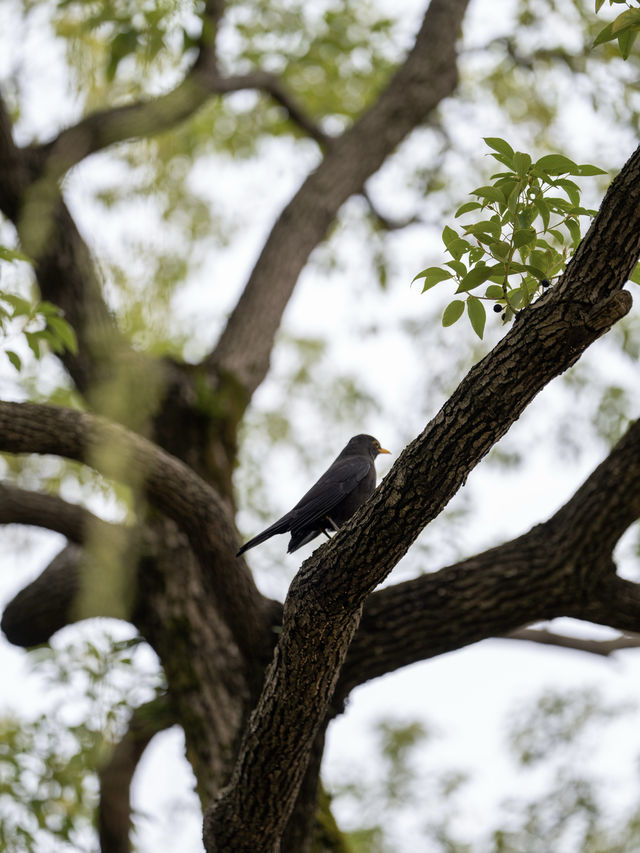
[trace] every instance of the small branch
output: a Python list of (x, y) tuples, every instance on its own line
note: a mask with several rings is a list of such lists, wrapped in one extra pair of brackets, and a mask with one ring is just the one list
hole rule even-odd
[(640, 647), (640, 636), (621, 635), (611, 640), (595, 640), (562, 635), (543, 629), (522, 628), (505, 635), (505, 639), (531, 642), (574, 650), (607, 657), (621, 650)]
[(390, 218), (385, 215), (378, 209), (366, 188), (364, 188), (361, 193), (368, 205), (372, 216), (384, 230), (390, 231), (401, 230), (408, 227), (413, 224), (421, 222), (421, 218), (415, 214), (407, 219), (399, 220)]
[(175, 720), (166, 697), (161, 696), (134, 710), (130, 719), (128, 729), (122, 738), (115, 746), (109, 760), (99, 771), (100, 797), (98, 809), (98, 827), (101, 853), (130, 853), (131, 846), (129, 837), (131, 822), (130, 786), (136, 768), (145, 750), (155, 735), (173, 725)]
[(113, 145), (129, 140), (149, 137), (176, 127), (194, 114), (214, 96), (249, 90), (264, 91), (285, 109), (290, 118), (308, 135), (323, 146), (331, 140), (308, 115), (275, 75), (259, 70), (247, 74), (222, 77), (206, 63), (197, 60), (182, 82), (172, 91), (152, 99), (143, 99), (135, 103), (94, 112), (71, 127), (65, 129), (54, 139), (43, 145), (30, 148), (30, 158), (33, 164), (37, 164), (47, 184), (56, 184), (67, 171), (86, 157)]

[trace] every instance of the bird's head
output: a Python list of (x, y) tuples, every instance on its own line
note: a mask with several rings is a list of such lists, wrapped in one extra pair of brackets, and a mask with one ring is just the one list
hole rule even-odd
[(374, 458), (380, 454), (389, 454), (390, 451), (382, 447), (377, 439), (367, 434), (361, 434), (351, 438), (345, 450), (355, 454), (369, 454)]

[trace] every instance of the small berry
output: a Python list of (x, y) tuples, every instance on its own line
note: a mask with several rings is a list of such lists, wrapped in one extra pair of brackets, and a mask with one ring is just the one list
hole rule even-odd
[(502, 320), (505, 321), (506, 321), (506, 312), (504, 312), (501, 317)]
[(494, 312), (499, 313), (503, 310), (502, 306), (500, 304), (496, 303), (493, 307)]
[(550, 286), (551, 283), (550, 280), (546, 279), (542, 279), (540, 283), (541, 283), (542, 287), (546, 288)]

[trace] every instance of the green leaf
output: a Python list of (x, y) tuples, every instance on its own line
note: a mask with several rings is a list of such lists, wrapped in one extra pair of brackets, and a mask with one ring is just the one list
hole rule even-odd
[(608, 24), (599, 32), (594, 40), (593, 45), (596, 46), (616, 38), (616, 36), (613, 32), (613, 22)]
[(568, 230), (571, 236), (572, 242), (575, 248), (580, 243), (581, 239), (581, 233), (579, 223), (574, 219), (567, 219), (565, 223)]
[(486, 288), (485, 295), (488, 299), (500, 300), (504, 298), (504, 291), (502, 286), (497, 284), (491, 284)]
[(449, 267), (460, 277), (466, 275), (467, 271), (467, 267), (462, 261), (458, 260), (453, 260), (445, 263), (445, 265)]
[(482, 206), (479, 202), (472, 201), (464, 204), (459, 207), (455, 213), (453, 217), (457, 218), (465, 213), (478, 209)]
[(491, 137), (483, 137), (484, 141), (489, 147), (502, 154), (511, 157), (514, 155), (514, 151), (507, 141), (501, 138)]
[(569, 174), (579, 174), (579, 166), (563, 154), (551, 154), (541, 157), (534, 165), (548, 175)]
[(513, 235), (513, 244), (515, 248), (519, 248), (525, 245), (535, 243), (536, 237), (536, 230), (531, 228), (522, 229), (516, 230)]
[(541, 197), (534, 200), (534, 205), (542, 219), (545, 231), (548, 229), (550, 220), (550, 212), (549, 207), (545, 199)]
[(488, 248), (492, 255), (499, 260), (504, 261), (508, 257), (510, 249), (510, 245), (503, 241), (495, 241), (497, 242), (490, 243)]
[(612, 23), (612, 33), (618, 37), (622, 30), (627, 30), (631, 28), (636, 29), (640, 28), (640, 9), (628, 9), (620, 14)]
[(31, 263), (31, 259), (29, 256), (18, 250), (10, 249), (4, 246), (0, 246), (0, 260), (10, 261), (10, 262), (18, 260)]
[(461, 257), (472, 248), (471, 244), (467, 241), (460, 237), (448, 244), (447, 249), (455, 260), (460, 260)]
[[(513, 167), (513, 159), (504, 155), (500, 154), (496, 152), (490, 152), (490, 156), (510, 169), (514, 168)], [(492, 175), (492, 179), (499, 176), (506, 177), (507, 174), (512, 174), (511, 172), (509, 173), (499, 173), (499, 175)]]
[[(554, 182), (558, 186), (559, 186), (564, 190), (572, 204), (575, 206), (579, 206), (580, 202), (580, 190), (576, 183), (566, 178), (561, 178)], [(583, 166), (579, 166), (581, 176), (582, 175), (582, 171)], [(597, 168), (596, 166), (591, 168)]]
[(513, 159), (513, 168), (520, 178), (525, 178), (531, 165), (531, 158), (527, 153), (521, 152), (515, 152)]
[(509, 294), (509, 301), (510, 307), (517, 310), (524, 306), (526, 295), (520, 288), (516, 288), (511, 290)]
[(458, 234), (455, 230), (448, 226), (445, 226), (442, 233), (442, 239), (445, 246), (449, 248), (450, 244), (459, 238)]
[(634, 42), (638, 34), (638, 29), (627, 29), (619, 34), (618, 39), (618, 43), (621, 55), (624, 60), (628, 59)]
[(31, 316), (34, 312), (34, 305), (28, 300), (15, 294), (3, 293), (1, 297), (3, 301), (7, 302), (13, 309), (11, 317), (26, 316)]
[(526, 271), (536, 278), (537, 280), (541, 280), (548, 276), (547, 270), (535, 265), (531, 264), (527, 264), (525, 267)]
[(635, 266), (629, 277), (629, 280), (639, 285), (640, 285), (640, 263)]
[(34, 333), (25, 331), (25, 338), (29, 347), (33, 353), (37, 360), (40, 358), (40, 347), (41, 335), (38, 333)]
[(607, 174), (606, 171), (594, 165), (590, 164), (580, 164), (578, 167), (578, 174), (581, 176), (591, 176), (596, 175)]
[(506, 205), (506, 199), (502, 190), (495, 186), (488, 185), (479, 187), (472, 191), (471, 194), (484, 198), (489, 202), (493, 202), (502, 205)]
[(603, 4), (604, 4), (605, 0), (595, 0), (595, 10), (596, 14), (598, 13)]
[(454, 300), (444, 310), (442, 318), (442, 325), (445, 327), (452, 325), (460, 318), (464, 310), (464, 302), (461, 300)]
[(17, 371), (20, 371), (22, 365), (20, 357), (14, 351), (10, 350), (5, 350), (5, 353), (11, 363)]
[(481, 300), (471, 295), (467, 300), (467, 311), (472, 328), (476, 333), (481, 340), (482, 340), (486, 321), (486, 313), (485, 308)]
[(55, 338), (60, 341), (67, 350), (74, 354), (78, 353), (78, 345), (76, 335), (74, 330), (68, 322), (63, 318), (59, 316), (51, 316), (47, 318), (47, 329), (51, 330)]
[(498, 271), (502, 271), (504, 268), (502, 264), (487, 265), (483, 263), (480, 263), (466, 274), (462, 279), (455, 293), (466, 292), (483, 283)]
[(61, 309), (56, 305), (50, 302), (46, 301), (42, 301), (37, 304), (36, 308), (37, 312), (45, 316), (61, 316)]

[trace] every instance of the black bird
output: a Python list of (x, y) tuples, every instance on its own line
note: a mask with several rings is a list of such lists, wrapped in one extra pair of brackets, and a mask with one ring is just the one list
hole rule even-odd
[(290, 511), (261, 533), (250, 540), (238, 551), (237, 556), (277, 534), (291, 532), (291, 538), (286, 551), (291, 553), (328, 529), (338, 530), (366, 500), (375, 489), (376, 475), (374, 460), (379, 453), (391, 453), (380, 446), (378, 441), (370, 435), (360, 434), (350, 439), (347, 445), (323, 475)]

